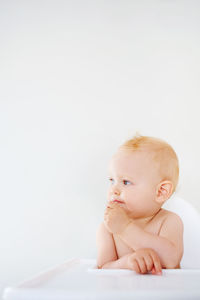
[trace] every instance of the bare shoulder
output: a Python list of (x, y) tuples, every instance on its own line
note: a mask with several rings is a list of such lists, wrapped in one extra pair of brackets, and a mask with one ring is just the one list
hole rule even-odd
[(162, 211), (163, 223), (167, 223), (170, 222), (171, 224), (178, 225), (181, 227), (183, 227), (183, 223), (182, 220), (179, 215), (171, 211), (164, 209), (162, 209)]
[(159, 235), (163, 237), (165, 237), (172, 241), (174, 244), (179, 245), (179, 248), (182, 249), (183, 241), (183, 223), (180, 217), (176, 213), (166, 210), (164, 210), (163, 213), (165, 216), (163, 219), (162, 225), (160, 229)]
[(163, 209), (163, 216), (164, 216), (163, 220), (162, 225), (159, 232), (159, 236), (166, 239), (172, 243), (170, 244), (174, 247), (176, 256), (177, 263), (176, 264), (176, 268), (180, 268), (180, 263), (183, 253), (184, 246), (183, 245), (183, 223), (180, 217), (176, 213)]
[(161, 208), (160, 210), (148, 224), (146, 228), (149, 232), (159, 235), (163, 233), (164, 230), (169, 230), (170, 227), (171, 229), (172, 231), (174, 227), (179, 228), (180, 228), (180, 232), (181, 231), (183, 227), (183, 223), (180, 217), (175, 213), (165, 209)]

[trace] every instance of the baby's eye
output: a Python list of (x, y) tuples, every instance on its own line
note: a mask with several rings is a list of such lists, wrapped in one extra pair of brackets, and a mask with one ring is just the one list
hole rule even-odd
[(126, 185), (132, 184), (131, 183), (131, 182), (127, 180), (123, 180), (123, 184)]
[(109, 178), (110, 183), (113, 184), (114, 183), (114, 179), (113, 178)]

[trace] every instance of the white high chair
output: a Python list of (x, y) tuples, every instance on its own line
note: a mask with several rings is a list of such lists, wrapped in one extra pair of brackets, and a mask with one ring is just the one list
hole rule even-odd
[(150, 274), (142, 275), (130, 270), (122, 270), (118, 269), (112, 270), (102, 270), (97, 269), (95, 260), (72, 259), (55, 268), (40, 274), (34, 278), (26, 281), (15, 287), (7, 287), (4, 292), (3, 296), (3, 300), (92, 300), (132, 300), (136, 299), (141, 300), (165, 300), (169, 299), (180, 300), (200, 300), (200, 261), (199, 257), (200, 249), (200, 215), (191, 205), (184, 200), (175, 196), (170, 199), (165, 205), (165, 208), (175, 212), (182, 218), (184, 225), (184, 253), (181, 265), (182, 269), (177, 269), (163, 270), (163, 276), (157, 276)]

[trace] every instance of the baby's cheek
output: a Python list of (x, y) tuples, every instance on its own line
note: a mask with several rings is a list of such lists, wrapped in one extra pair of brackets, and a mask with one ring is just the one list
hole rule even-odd
[(140, 201), (139, 200), (136, 193), (127, 193), (126, 196), (126, 206), (128, 210), (133, 211), (133, 210), (137, 210), (140, 205)]
[(132, 205), (134, 202), (134, 194), (130, 192), (127, 191), (124, 195), (124, 199), (127, 204), (128, 205)]

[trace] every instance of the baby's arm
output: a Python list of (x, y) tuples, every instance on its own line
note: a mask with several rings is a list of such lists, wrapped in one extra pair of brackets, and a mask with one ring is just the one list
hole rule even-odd
[(98, 268), (109, 268), (117, 269), (121, 268), (123, 269), (128, 268), (127, 260), (128, 256), (124, 256), (119, 259), (118, 259), (116, 251), (115, 243), (113, 239), (113, 235), (107, 230), (103, 222), (99, 227), (97, 231), (97, 241), (96, 239), (97, 244), (97, 248), (98, 252), (97, 257), (97, 264)]
[(157, 254), (151, 249), (139, 249), (133, 253), (130, 253), (118, 259), (115, 246), (115, 243), (113, 239), (113, 235), (109, 232), (103, 222), (99, 228), (97, 232), (97, 246), (98, 250), (97, 261), (98, 268), (107, 269), (130, 269), (135, 271), (138, 273), (146, 273), (151, 270), (155, 274), (161, 274), (161, 265), (160, 260)]
[(134, 221), (130, 222), (127, 226), (119, 235), (122, 240), (130, 247), (135, 250), (142, 248), (152, 248), (159, 256), (161, 261), (162, 267), (167, 268), (176, 268), (179, 264), (182, 257), (183, 251), (183, 224), (180, 218), (176, 214), (172, 213), (164, 221), (160, 231), (159, 236), (150, 233), (145, 231), (141, 228), (134, 224)]

